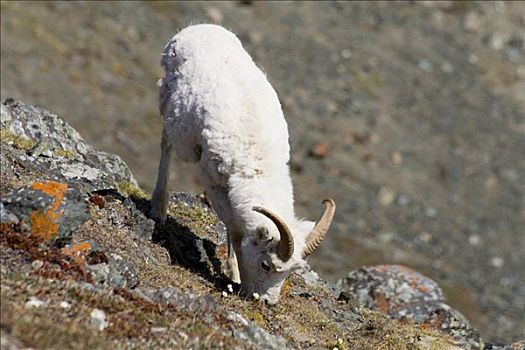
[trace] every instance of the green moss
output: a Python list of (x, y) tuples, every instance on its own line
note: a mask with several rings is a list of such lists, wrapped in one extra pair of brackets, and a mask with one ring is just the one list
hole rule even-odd
[(347, 348), (343, 339), (342, 338), (338, 338), (333, 344), (329, 344), (327, 348), (331, 350), (336, 350), (334, 349), (341, 350), (346, 350)]
[(54, 151), (54, 155), (58, 157), (62, 157), (70, 159), (75, 159), (75, 154), (74, 152), (70, 150), (61, 149), (57, 149), (55, 150)]
[(264, 328), (267, 327), (268, 323), (265, 317), (259, 310), (255, 309), (248, 309), (244, 311), (244, 316), (252, 321), (253, 321), (258, 325)]
[(7, 129), (2, 128), (1, 130), (0, 128), (0, 140), (9, 144), (11, 144), (15, 147), (20, 149), (27, 150), (31, 149), (35, 144), (35, 142), (22, 136), (18, 135)]
[(179, 223), (187, 226), (194, 230), (199, 236), (203, 237), (207, 237), (210, 226), (216, 225), (218, 221), (217, 217), (210, 212), (201, 208), (197, 206), (189, 206), (181, 204), (170, 204), (168, 207), (168, 214), (176, 219)]
[(138, 187), (128, 182), (124, 181), (117, 184), (117, 188), (119, 192), (128, 197), (134, 198), (137, 199), (149, 199), (149, 196), (145, 191)]

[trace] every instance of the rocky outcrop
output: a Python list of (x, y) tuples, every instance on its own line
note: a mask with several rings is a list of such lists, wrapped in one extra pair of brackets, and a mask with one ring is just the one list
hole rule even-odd
[(435, 282), (411, 269), (401, 265), (381, 265), (379, 266), (364, 267), (350, 272), (346, 278), (339, 280), (338, 286), (343, 289), (340, 298), (351, 299), (368, 308), (386, 313), (390, 317), (423, 325), (428, 328), (444, 332), (450, 336), (454, 343), (464, 348), (482, 348), (482, 342), (478, 333), (461, 313), (447, 304), (442, 290)]
[(119, 182), (128, 182), (136, 186), (136, 182), (128, 167), (119, 156), (96, 150), (83, 139), (77, 131), (70, 126), (61, 118), (40, 108), (28, 105), (8, 98), (0, 107), (2, 141), (5, 145), (2, 149), (2, 174), (8, 182), (26, 176), (36, 180), (44, 178), (58, 181), (74, 183), (78, 190), (85, 193), (98, 189), (115, 187)]
[(8, 100), (1, 107), (1, 194), (0, 215), (2, 335), (2, 349), (37, 348), (171, 348), (284, 349), (288, 348), (375, 349), (480, 349), (484, 343), (462, 315), (447, 305), (440, 289), (434, 282), (412, 270), (398, 266), (378, 266), (359, 269), (352, 272), (336, 286), (322, 281), (315, 272), (308, 269), (290, 277), (283, 288), (281, 301), (276, 307), (267, 307), (257, 300), (247, 300), (238, 295), (238, 288), (225, 277), (223, 264), (226, 254), (224, 226), (203, 197), (180, 193), (171, 194), (168, 219), (164, 225), (156, 225), (148, 216), (148, 195), (140, 190), (127, 166), (116, 156), (95, 150), (84, 141), (77, 132), (58, 117), (42, 109), (26, 105), (18, 101)]

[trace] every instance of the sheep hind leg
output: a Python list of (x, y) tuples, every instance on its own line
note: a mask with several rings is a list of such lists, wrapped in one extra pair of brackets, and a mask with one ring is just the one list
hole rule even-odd
[(173, 148), (169, 141), (165, 130), (163, 130), (161, 145), (161, 156), (158, 170), (158, 174), (155, 188), (152, 195), (150, 215), (155, 221), (165, 222), (167, 214), (168, 198), (168, 190), (167, 186), (169, 178), (170, 166)]

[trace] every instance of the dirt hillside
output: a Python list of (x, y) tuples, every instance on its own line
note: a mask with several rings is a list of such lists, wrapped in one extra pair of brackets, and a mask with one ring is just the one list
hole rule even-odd
[[(465, 314), (485, 338), (509, 343), (524, 336), (525, 262), (525, 2), (429, 1), (395, 3), (373, 2), (159, 2), (2, 2), (1, 7), (1, 98), (14, 97), (63, 115), (93, 146), (122, 156), (144, 189), (153, 187), (158, 159), (161, 121), (158, 115), (156, 82), (162, 75), (159, 62), (164, 43), (179, 29), (191, 23), (218, 22), (235, 32), (278, 91), (290, 129), (297, 210), (302, 217), (318, 218), (324, 196), (333, 196), (338, 204), (335, 225), (320, 253), (310, 262), (333, 281), (364, 264), (399, 263), (416, 268), (442, 285), (451, 304)], [(201, 189), (191, 165), (176, 163), (172, 176), (172, 190), (198, 193)]]

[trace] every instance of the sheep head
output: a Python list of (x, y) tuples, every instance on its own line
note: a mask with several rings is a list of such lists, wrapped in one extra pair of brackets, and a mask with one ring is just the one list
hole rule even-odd
[(289, 226), (276, 214), (266, 208), (258, 207), (253, 207), (254, 211), (265, 216), (273, 222), (279, 233), (278, 239), (269, 233), (269, 229), (263, 225), (259, 225), (255, 230), (244, 237), (241, 248), (240, 260), (241, 286), (242, 290), (250, 297), (253, 293), (258, 293), (262, 300), (270, 304), (274, 304), (278, 301), (281, 288), (287, 276), (293, 271), (303, 267), (307, 256), (314, 252), (325, 237), (332, 221), (335, 211), (335, 202), (331, 199), (324, 199), (325, 210), (320, 220), (314, 226), (312, 222), (300, 221)]

